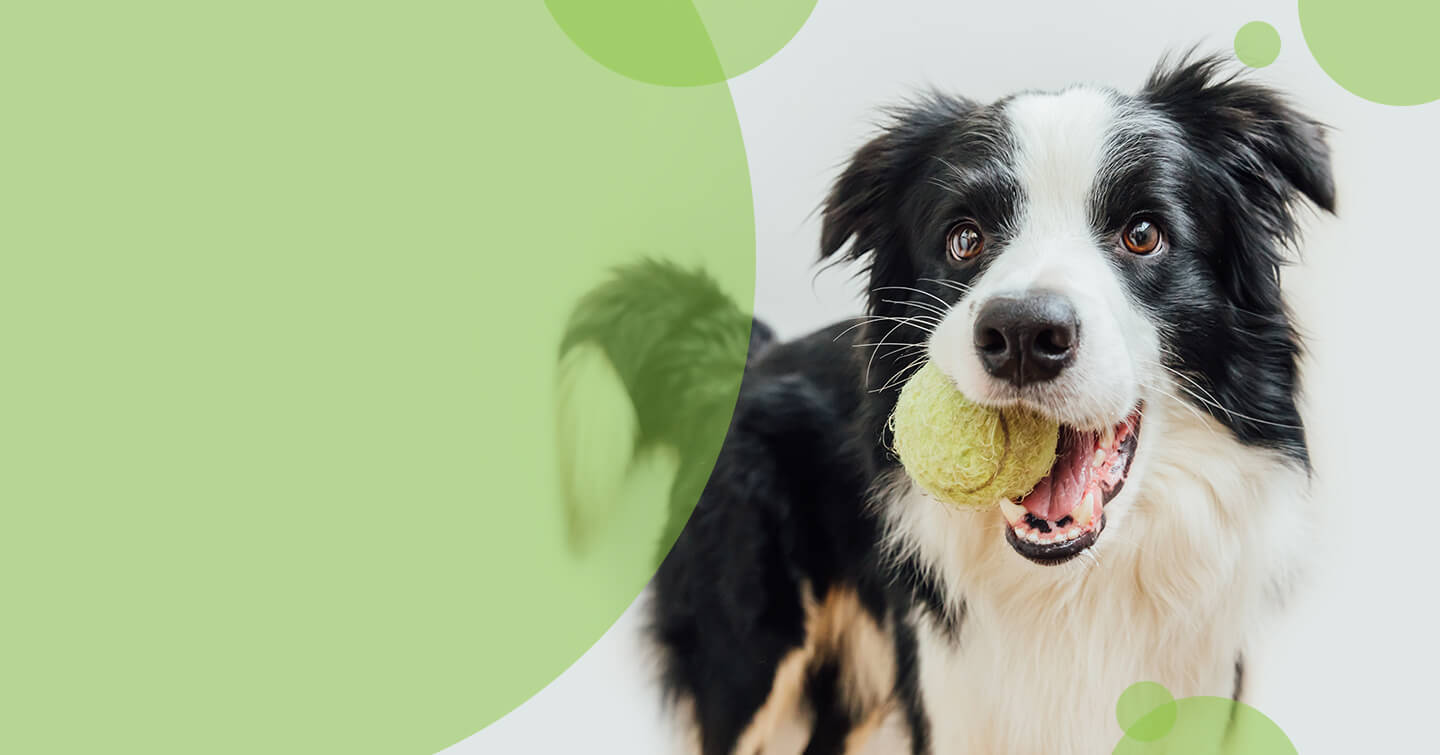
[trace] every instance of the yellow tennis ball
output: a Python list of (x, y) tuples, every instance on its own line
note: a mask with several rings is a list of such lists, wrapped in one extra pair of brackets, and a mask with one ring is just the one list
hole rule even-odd
[(932, 363), (923, 367), (905, 384), (890, 422), (895, 450), (910, 477), (935, 498), (958, 506), (989, 507), (1003, 497), (1013, 499), (1027, 495), (1050, 470), (1055, 458), (1059, 434), (1059, 423), (1029, 411), (1018, 409), (994, 410), (971, 402), (956, 389), (952, 381)]

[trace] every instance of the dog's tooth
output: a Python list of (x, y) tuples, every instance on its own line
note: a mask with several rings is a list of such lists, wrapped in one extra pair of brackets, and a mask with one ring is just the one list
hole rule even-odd
[(1108, 455), (1104, 449), (1097, 449), (1093, 458), (1093, 467), (1098, 470), (1102, 467)]
[(1039, 534), (1036, 531), (1032, 530), (1026, 534), (1026, 539), (1033, 544), (1039, 544), (1040, 540)]
[(1023, 519), (1025, 512), (1024, 507), (1014, 502), (1007, 498), (1000, 498), (1000, 505), (1002, 514), (1009, 523), (1015, 524)]
[(1092, 492), (1086, 494), (1081, 503), (1072, 513), (1078, 525), (1087, 529), (1093, 520), (1095, 505), (1095, 500), (1094, 493)]
[(1071, 539), (1077, 538), (1080, 534), (1080, 529), (1076, 527), (1071, 527), (1067, 532), (1067, 537)]

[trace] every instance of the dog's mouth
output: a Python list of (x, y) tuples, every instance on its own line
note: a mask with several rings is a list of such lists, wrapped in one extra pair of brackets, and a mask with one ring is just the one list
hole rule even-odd
[(1002, 500), (1000, 506), (1007, 522), (1006, 541), (1021, 555), (1040, 564), (1058, 564), (1073, 558), (1095, 543), (1105, 524), (1104, 508), (1122, 489), (1136, 451), (1142, 411), (1138, 408), (1123, 421), (1103, 432), (1089, 432), (1062, 426), (1057, 448), (1057, 457), (1050, 471), (1031, 492), (1018, 501)]

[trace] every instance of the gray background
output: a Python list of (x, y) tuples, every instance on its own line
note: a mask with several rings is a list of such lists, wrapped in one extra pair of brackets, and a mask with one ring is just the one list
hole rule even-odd
[[(1161, 54), (1201, 43), (1204, 50), (1228, 50), (1236, 28), (1255, 19), (1277, 27), (1284, 44), (1278, 61), (1255, 75), (1290, 92), (1301, 107), (1332, 125), (1341, 214), (1338, 219), (1315, 218), (1303, 247), (1304, 262), (1287, 273), (1292, 302), (1309, 337), (1308, 418), (1318, 471), (1316, 513), (1323, 523), (1312, 581), (1253, 662), (1251, 702), (1277, 722), (1305, 754), (1433, 750), (1428, 729), (1440, 659), (1433, 646), (1440, 595), (1431, 580), (1438, 496), (1434, 484), (1437, 409), (1434, 399), (1436, 233), (1435, 176), (1440, 175), (1440, 104), (1398, 109), (1369, 103), (1343, 90), (1324, 74), (1303, 44), (1294, 0), (1192, 3), (1113, 0), (1103, 3), (820, 0), (814, 14), (792, 43), (764, 65), (730, 82), (751, 166), (757, 225), (757, 313), (789, 337), (859, 311), (858, 286), (843, 269), (816, 274), (817, 220), (813, 212), (840, 165), (872, 131), (881, 107), (927, 86), (988, 100), (1019, 89), (1058, 87), (1085, 80), (1134, 90)], [(663, 753), (667, 750), (642, 678), (647, 662), (634, 648), (634, 610), (573, 667), (517, 711), (449, 751), (456, 753), (547, 752)]]

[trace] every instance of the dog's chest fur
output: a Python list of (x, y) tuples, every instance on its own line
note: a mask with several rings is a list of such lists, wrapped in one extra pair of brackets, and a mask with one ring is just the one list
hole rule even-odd
[(1306, 475), (1280, 459), (1239, 444), (1212, 421), (1156, 406), (1148, 414), (1151, 453), (1139, 460), (1130, 490), (1107, 509), (1108, 524), (1093, 555), (1054, 568), (1025, 563), (1004, 543), (999, 515), (959, 513), (911, 489), (889, 502), (892, 547), (908, 552), (940, 582), (952, 616), (944, 622), (927, 608), (914, 609), (921, 696), (930, 724), (933, 753), (1090, 753), (1110, 751), (1123, 734), (1114, 714), (1120, 693), (1138, 681), (1162, 681), (1176, 697), (1199, 695), (1227, 697), (1240, 693), (1237, 668), (1268, 610), (1286, 590), (1304, 532)]
[(1235, 663), (1243, 645), (1232, 610), (1222, 605), (1192, 616), (1203, 626), (1157, 616), (1138, 616), (1116, 606), (1119, 591), (1101, 588), (1075, 597), (1076, 604), (1029, 610), (978, 601), (969, 602), (965, 622), (957, 637), (921, 618), (917, 632), (922, 696), (931, 726), (934, 753), (1092, 753), (1109, 751), (1121, 735), (1115, 716), (1116, 701), (1125, 688), (1137, 681), (1163, 679), (1177, 696), (1201, 695), (1231, 696), (1236, 682)]

